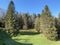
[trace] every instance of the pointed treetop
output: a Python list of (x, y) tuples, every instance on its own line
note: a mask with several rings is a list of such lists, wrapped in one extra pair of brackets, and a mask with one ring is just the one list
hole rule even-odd
[(13, 3), (13, 0), (11, 0), (10, 3)]
[(13, 2), (13, 0), (10, 0), (10, 2)]
[(48, 5), (45, 5), (45, 9), (48, 8)]
[(10, 8), (14, 8), (15, 9), (14, 3), (13, 0), (10, 0), (9, 6), (8, 9)]
[(48, 5), (45, 5), (45, 7), (44, 11), (47, 12), (48, 11), (49, 12), (50, 11)]
[(10, 0), (10, 4), (14, 4), (13, 0)]
[(45, 7), (44, 12), (51, 16), (51, 13), (49, 9), (48, 5), (45, 5)]

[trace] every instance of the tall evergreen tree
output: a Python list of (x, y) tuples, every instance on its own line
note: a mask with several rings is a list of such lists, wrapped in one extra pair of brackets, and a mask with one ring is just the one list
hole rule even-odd
[(13, 33), (15, 30), (14, 29), (15, 21), (14, 17), (15, 13), (15, 7), (13, 1), (11, 0), (9, 5), (8, 8), (5, 19), (5, 27), (6, 29), (9, 34)]
[(32, 26), (34, 29), (35, 22), (36, 16), (37, 18), (36, 14), (33, 14), (32, 17)]
[(56, 22), (57, 22), (56, 26), (58, 30), (58, 37), (60, 40), (60, 14), (59, 12), (58, 18)]
[(40, 18), (38, 16), (35, 20), (35, 28), (38, 33), (40, 33)]
[(24, 28), (23, 27), (23, 23), (22, 14), (18, 14), (17, 17), (19, 28), (20, 29)]
[(50, 11), (47, 5), (46, 5), (44, 10), (43, 10), (42, 14), (40, 18), (40, 27), (44, 34), (48, 39), (55, 40), (57, 39), (57, 30), (55, 26), (55, 20), (52, 16)]
[(23, 29), (28, 29), (28, 13), (24, 14), (23, 15)]

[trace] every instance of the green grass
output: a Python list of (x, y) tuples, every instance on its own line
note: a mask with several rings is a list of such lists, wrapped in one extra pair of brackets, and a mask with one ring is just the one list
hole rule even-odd
[(14, 40), (10, 38), (10, 37), (5, 31), (1, 30), (0, 31), (0, 45), (33, 45), (30, 43), (21, 43)]
[(15, 37), (12, 37), (12, 39), (10, 38), (9, 37), (5, 32), (1, 31), (0, 32), (0, 45), (60, 45), (60, 41), (51, 41), (47, 39), (46, 38), (43, 34), (40, 34), (38, 33), (34, 30), (26, 30), (28, 31), (24, 30), (21, 30), (19, 35)]
[[(27, 44), (31, 43), (33, 45), (60, 45), (60, 41), (51, 41), (47, 39), (46, 38), (43, 34), (38, 34), (35, 32), (37, 34), (33, 35), (35, 33), (32, 32), (31, 36), (30, 33), (28, 34), (27, 32), (31, 32), (29, 31), (25, 32), (27, 31), (21, 31), (21, 33), (24, 33), (21, 35), (16, 36), (18, 37), (13, 37), (13, 38), (16, 42), (23, 43), (27, 43), (25, 44), (29, 43)], [(25, 34), (26, 32), (26, 35), (23, 35)]]

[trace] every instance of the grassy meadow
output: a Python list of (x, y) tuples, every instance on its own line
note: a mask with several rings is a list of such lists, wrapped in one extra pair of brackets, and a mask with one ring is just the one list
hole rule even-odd
[(22, 30), (18, 31), (21, 33), (19, 34), (15, 37), (12, 37), (12, 39), (8, 37), (10, 36), (5, 33), (6, 32), (0, 31), (0, 45), (60, 45), (60, 41), (53, 41), (49, 40), (42, 34), (37, 33), (37, 31), (33, 29), (29, 29), (31, 30)]
[(17, 42), (26, 44), (27, 45), (27, 44), (32, 45), (60, 45), (60, 41), (51, 41), (47, 39), (46, 38), (43, 34), (39, 34), (34, 30), (32, 30), (28, 31), (30, 30), (25, 31), (27, 30), (24, 30), (20, 31), (20, 33), (18, 36), (11, 38)]

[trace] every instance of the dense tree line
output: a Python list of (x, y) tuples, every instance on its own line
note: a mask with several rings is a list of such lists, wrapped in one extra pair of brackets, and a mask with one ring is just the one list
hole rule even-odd
[(15, 8), (13, 1), (10, 1), (10, 4), (9, 4), (7, 12), (5, 17), (4, 18), (0, 18), (0, 26), (1, 28), (5, 28), (5, 30), (9, 35), (13, 35), (18, 33), (19, 31), (19, 30), (23, 29), (27, 30), (30, 29), (34, 29), (35, 28), (38, 33), (43, 33), (47, 38), (48, 39), (52, 40), (56, 40), (60, 38), (60, 14), (59, 12), (59, 17), (57, 18), (53, 17), (50, 11), (48, 6), (46, 5), (44, 9), (43, 9), (41, 14), (32, 14), (32, 15), (28, 13), (16, 13)]

